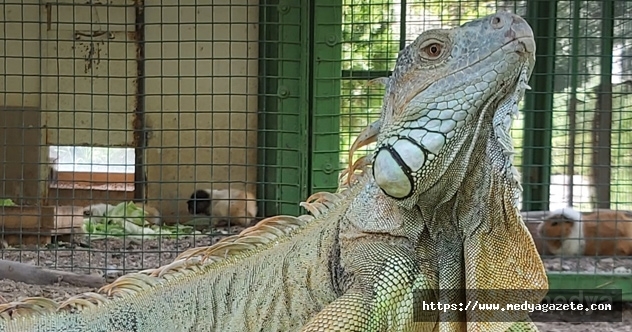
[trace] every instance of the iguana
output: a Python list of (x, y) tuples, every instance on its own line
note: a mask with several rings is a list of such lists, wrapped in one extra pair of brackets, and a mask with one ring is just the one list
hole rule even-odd
[(505, 322), (485, 322), (490, 313), (426, 310), (423, 322), (414, 314), (421, 301), (463, 301), (472, 299), (495, 303), (508, 294), (492, 298), (489, 293), (467, 293), (458, 289), (529, 289), (533, 291), (521, 299), (531, 302), (541, 301), (548, 287), (545, 271), (534, 244), (518, 213), (516, 197), (521, 190), (511, 160), (512, 146), (508, 130), (534, 64), (535, 41), (530, 27), (521, 17), (503, 11), (454, 28), (425, 31), (399, 54), (392, 76), (388, 79), (380, 121), (360, 136), (353, 149), (375, 140), (378, 146), (374, 153), (353, 164), (338, 193), (315, 193), (302, 204), (312, 215), (271, 217), (212, 246), (189, 249), (167, 265), (154, 269), (128, 274), (103, 287), (98, 293), (84, 293), (59, 304), (46, 298), (29, 298), (0, 306), (0, 331), (171, 331), (463, 331), (536, 331), (525, 312), (518, 312)]

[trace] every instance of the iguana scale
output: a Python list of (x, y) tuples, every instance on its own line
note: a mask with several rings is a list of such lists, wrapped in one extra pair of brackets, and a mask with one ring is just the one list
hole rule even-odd
[[(534, 64), (534, 39), (530, 27), (521, 17), (503, 11), (451, 29), (425, 31), (399, 54), (393, 74), (387, 81), (380, 121), (360, 135), (351, 152), (371, 141), (377, 141), (375, 153), (354, 163), (338, 193), (316, 193), (302, 204), (312, 215), (271, 217), (212, 246), (189, 249), (166, 266), (122, 276), (96, 293), (81, 294), (61, 303), (45, 298), (28, 298), (0, 306), (0, 332), (55, 331), (85, 332), (160, 331), (461, 331), (536, 331), (525, 313), (517, 313), (508, 322), (486, 322), (487, 312), (426, 312), (426, 321), (415, 321), (414, 308), (420, 301), (462, 301), (473, 299), (490, 302), (498, 301), (487, 293), (445, 292), (444, 289), (530, 289), (535, 291), (524, 299), (537, 303), (547, 291), (547, 278), (536, 248), (518, 212), (516, 198), (520, 190), (511, 161), (512, 146), (508, 130)], [(468, 324), (453, 320), (456, 315)]]

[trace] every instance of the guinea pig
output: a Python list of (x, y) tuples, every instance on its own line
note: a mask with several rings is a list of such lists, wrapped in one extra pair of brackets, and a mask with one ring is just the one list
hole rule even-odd
[(99, 217), (109, 215), (110, 212), (115, 209), (115, 205), (100, 203), (96, 203), (98, 204), (92, 204), (87, 206), (83, 208), (83, 213), (84, 217), (97, 216)]
[(162, 226), (162, 220), (161, 215), (157, 208), (153, 206), (148, 204), (136, 203), (136, 206), (141, 207), (142, 207), (145, 212), (146, 217), (145, 219), (150, 223), (154, 225), (161, 226)]
[(539, 233), (539, 226), (543, 223), (539, 222), (529, 222), (525, 221), (525, 223), (531, 235), (536, 246), (536, 248), (539, 254), (544, 255), (548, 255), (552, 254), (548, 249), (548, 248), (545, 242), (541, 237)]
[(187, 202), (188, 212), (193, 215), (201, 214), (213, 217), (219, 221), (241, 226), (248, 227), (256, 216), (257, 212), (257, 206), (255, 198), (253, 194), (249, 192), (232, 188), (230, 189), (203, 189), (197, 190), (192, 194)]
[(625, 256), (632, 255), (632, 213), (628, 211), (618, 211), (606, 209), (600, 209), (587, 213), (582, 213), (570, 207), (552, 211), (538, 228), (538, 232), (545, 242), (548, 250), (555, 255), (614, 256), (612, 255)]

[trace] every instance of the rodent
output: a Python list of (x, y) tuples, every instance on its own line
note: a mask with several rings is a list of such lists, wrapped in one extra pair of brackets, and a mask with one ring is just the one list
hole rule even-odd
[(192, 215), (205, 215), (213, 217), (219, 221), (241, 226), (248, 227), (256, 217), (257, 213), (257, 204), (254, 194), (243, 190), (232, 188), (227, 189), (199, 189), (192, 193), (187, 203), (188, 212)]
[(549, 251), (547, 246), (545, 242), (541, 237), (539, 233), (539, 226), (543, 223), (541, 222), (525, 222), (526, 225), (533, 239), (534, 243), (539, 254), (544, 255), (549, 255), (553, 254)]
[(161, 226), (163, 224), (160, 212), (159, 213), (158, 209), (151, 205), (138, 203), (136, 205), (140, 207), (142, 207), (145, 212), (147, 221), (154, 225)]
[(615, 255), (622, 256), (632, 255), (632, 211), (619, 211), (607, 209), (599, 209), (586, 213), (582, 213), (570, 207), (566, 207), (551, 212), (543, 221), (538, 228), (539, 235), (544, 241), (549, 252), (555, 255), (611, 256)]

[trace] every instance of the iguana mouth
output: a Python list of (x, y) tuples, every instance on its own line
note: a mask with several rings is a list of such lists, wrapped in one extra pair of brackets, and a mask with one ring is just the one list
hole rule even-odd
[(526, 53), (535, 55), (535, 42), (532, 37), (521, 37), (513, 40), (513, 41), (509, 43), (513, 43), (516, 42), (525, 49), (521, 50), (517, 50), (515, 51), (521, 54), (522, 54)]

